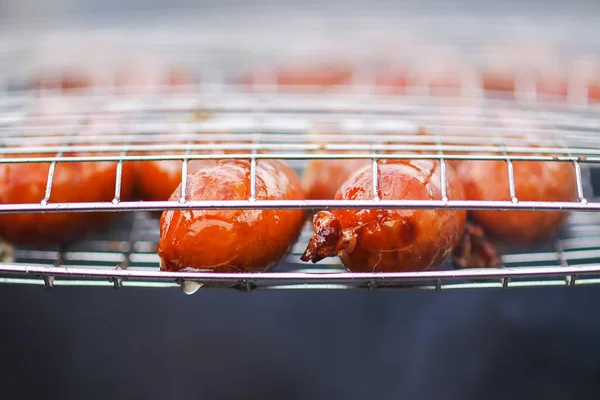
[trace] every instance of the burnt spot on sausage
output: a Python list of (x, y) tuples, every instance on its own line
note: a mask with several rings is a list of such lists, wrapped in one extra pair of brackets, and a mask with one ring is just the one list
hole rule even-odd
[(311, 238), (305, 251), (300, 259), (306, 262), (310, 261), (314, 263), (328, 257), (336, 256), (338, 244), (342, 236), (342, 227), (340, 221), (331, 213), (327, 211), (322, 211), (314, 215), (313, 224), (315, 228), (315, 233)]
[(501, 262), (496, 247), (488, 240), (482, 227), (470, 221), (467, 221), (462, 240), (454, 250), (452, 258), (453, 266), (458, 269), (475, 268), (497, 268), (501, 266)]

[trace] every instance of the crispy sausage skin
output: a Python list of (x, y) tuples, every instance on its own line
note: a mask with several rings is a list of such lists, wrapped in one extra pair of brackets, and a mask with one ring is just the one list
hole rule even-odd
[[(298, 236), (303, 225), (305, 214), (303, 210), (168, 210), (163, 212), (160, 222), (160, 238), (158, 252), (161, 262), (161, 269), (171, 271), (194, 270), (221, 272), (262, 272), (274, 267), (285, 255)], [(246, 160), (218, 160), (201, 168), (187, 178), (187, 198), (191, 200), (247, 200), (250, 196), (250, 162)], [(256, 185), (256, 197), (260, 200), (289, 199), (299, 200), (305, 198), (299, 179), (293, 171), (283, 163), (275, 160), (259, 160), (257, 164)], [(177, 200), (182, 194), (179, 186), (170, 199)]]
[[(316, 214), (313, 220), (315, 231), (302, 258), (305, 261), (317, 262), (326, 257), (339, 256), (347, 269), (353, 272), (392, 272), (430, 270), (440, 267), (448, 258), (462, 237), (466, 219), (466, 212), (462, 210), (423, 209), (419, 210), (389, 209), (342, 210), (322, 211)], [(386, 200), (398, 199), (417, 200), (441, 199), (441, 176), (439, 162), (430, 160), (390, 160), (379, 163), (379, 198)], [(348, 200), (364, 200), (372, 198), (372, 170), (368, 166), (354, 173), (340, 188), (334, 198)], [(464, 195), (462, 187), (452, 168), (447, 168), (447, 196), (451, 199), (462, 199)]]
[[(569, 214), (565, 212), (556, 211), (482, 210), (474, 210), (470, 212), (471, 217), (483, 227), (489, 235), (508, 243), (532, 244), (551, 237)], [(515, 182), (515, 195), (519, 201), (560, 201), (567, 202), (575, 199), (577, 192), (575, 172), (571, 163), (560, 162), (515, 161), (513, 167)], [(507, 163), (501, 160), (474, 160), (456, 163), (455, 166), (463, 184), (467, 200), (510, 200), (509, 178)]]

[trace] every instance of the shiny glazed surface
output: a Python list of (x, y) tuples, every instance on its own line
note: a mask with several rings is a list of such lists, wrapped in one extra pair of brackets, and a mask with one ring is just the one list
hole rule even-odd
[[(530, 244), (543, 240), (553, 235), (560, 225), (568, 216), (568, 212), (544, 211), (526, 211), (512, 210), (508, 211), (474, 210), (469, 213), (473, 218), (482, 225), (488, 234), (507, 242)], [(573, 201), (576, 197), (576, 179), (573, 164), (566, 162), (536, 162), (514, 161), (513, 166), (515, 181), (515, 195), (521, 201)], [(467, 200), (510, 200), (508, 169), (506, 162), (500, 160), (494, 161), (475, 160), (458, 163), (457, 171), (463, 183)]]
[[(275, 266), (285, 255), (300, 233), (305, 215), (304, 210), (168, 210), (163, 213), (160, 222), (160, 238), (158, 252), (161, 262), (161, 269), (170, 271), (195, 270), (222, 272), (256, 272), (265, 271)], [(245, 160), (219, 160), (207, 165), (188, 177), (187, 186), (188, 200), (247, 200), (250, 196), (250, 162)], [(303, 199), (304, 195), (298, 177), (286, 164), (275, 160), (257, 160), (256, 197), (261, 200), (276, 199)], [(177, 201), (182, 194), (179, 186), (170, 198)]]
[[(87, 230), (99, 228), (117, 214), (113, 213), (24, 213), (0, 215), (0, 237), (16, 244), (25, 243), (39, 244), (60, 242), (72, 239), (75, 235)], [(49, 203), (64, 202), (111, 202), (115, 196), (117, 162), (58, 162), (55, 169)], [(40, 203), (44, 197), (46, 188), (50, 163), (28, 163), (12, 164), (0, 163), (0, 203), (5, 204), (28, 203), (26, 204)], [(121, 199), (129, 199), (133, 184), (133, 164), (124, 162), (122, 172)], [(30, 154), (21, 157), (35, 157), (48, 156), (48, 154)], [(77, 154), (66, 154), (66, 156), (77, 156)]]
[[(339, 255), (346, 268), (354, 272), (398, 272), (436, 269), (446, 261), (462, 236), (466, 219), (466, 212), (462, 210), (425, 209), (421, 210), (362, 209), (358, 210), (336, 210), (320, 212), (312, 219), (316, 230), (302, 259), (316, 262), (323, 258)], [(379, 163), (379, 197), (386, 200), (397, 199), (428, 200), (441, 198), (439, 162), (428, 160), (390, 160)], [(363, 200), (372, 198), (372, 169), (367, 167), (357, 172), (345, 182), (336, 194), (336, 199)], [(447, 168), (447, 194), (450, 199), (462, 199), (464, 195), (462, 187), (452, 168)]]
[[(167, 201), (182, 181), (182, 160), (153, 160), (151, 161), (136, 162), (136, 193), (142, 200), (153, 201)], [(193, 173), (206, 166), (214, 164), (215, 159), (197, 159), (193, 160), (189, 160), (187, 165), (188, 175)], [(201, 154), (205, 155), (212, 154), (216, 155), (221, 154), (249, 154), (250, 152), (246, 150), (197, 150), (192, 153), (197, 155)], [(214, 141), (198, 141), (194, 143), (204, 145), (207, 149), (213, 144), (221, 144), (226, 142)], [(158, 155), (170, 154), (181, 155), (185, 153), (178, 151), (163, 152), (151, 153)], [(229, 144), (233, 144), (233, 142), (227, 142)], [(150, 153), (142, 153), (146, 155)], [(221, 133), (225, 135), (228, 133)]]

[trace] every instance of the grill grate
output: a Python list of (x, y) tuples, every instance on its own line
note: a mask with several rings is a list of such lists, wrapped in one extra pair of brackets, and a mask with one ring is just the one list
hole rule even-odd
[(158, 222), (145, 213), (130, 213), (114, 236), (124, 236), (122, 240), (108, 240), (114, 232), (109, 232), (98, 238), (90, 238), (63, 249), (19, 249), (15, 251), (16, 262), (0, 264), (1, 283), (60, 286), (166, 287), (186, 287), (186, 281), (201, 281), (208, 287), (223, 287), (224, 283), (242, 290), (267, 289), (348, 289), (357, 288), (432, 289), (436, 290), (478, 288), (507, 288), (545, 286), (574, 286), (600, 283), (600, 215), (575, 212), (556, 240), (533, 251), (522, 252), (517, 249), (502, 255), (503, 269), (468, 270), (455, 271), (444, 268), (440, 271), (423, 272), (359, 274), (345, 272), (337, 260), (326, 260), (316, 267), (307, 267), (299, 258), (311, 233), (308, 225), (286, 259), (274, 272), (235, 274), (218, 273), (164, 272), (158, 270), (158, 257), (155, 252), (158, 235)]
[[(381, 207), (390, 208), (443, 207), (469, 209), (492, 209), (496, 208), (593, 211), (600, 210), (600, 203), (588, 200), (590, 193), (584, 193), (581, 169), (600, 164), (600, 141), (598, 121), (590, 111), (533, 109), (520, 107), (509, 101), (502, 107), (485, 104), (457, 106), (432, 103), (428, 106), (411, 105), (411, 97), (396, 97), (390, 101), (398, 111), (392, 113), (378, 96), (341, 99), (336, 96), (331, 97), (338, 107), (351, 110), (344, 114), (326, 107), (322, 95), (306, 100), (312, 108), (323, 107), (319, 113), (312, 110), (303, 111), (303, 101), (282, 106), (277, 95), (270, 95), (269, 101), (251, 102), (252, 95), (237, 93), (237, 99), (244, 99), (253, 104), (244, 111), (223, 101), (218, 111), (211, 104), (219, 103), (219, 96), (212, 95), (204, 103), (205, 94), (189, 95), (197, 100), (174, 111), (161, 100), (162, 108), (150, 101), (137, 100), (122, 110), (106, 110), (118, 103), (119, 95), (97, 103), (94, 97), (73, 97), (67, 104), (76, 104), (83, 110), (103, 110), (78, 114), (60, 112), (38, 116), (30, 114), (31, 108), (22, 103), (11, 122), (0, 126), (0, 163), (50, 163), (46, 197), (36, 204), (0, 204), (0, 212), (40, 212), (157, 210), (179, 208), (304, 208), (308, 209)], [(189, 159), (244, 158), (252, 160), (251, 177), (255, 183), (255, 160), (267, 158), (285, 159), (299, 169), (307, 159), (358, 158), (372, 159), (375, 170), (379, 159), (438, 159), (444, 165), (447, 160), (504, 160), (508, 165), (511, 201), (462, 201), (443, 198), (436, 200), (301, 201), (289, 200), (223, 201), (137, 202), (119, 200), (122, 164), (126, 162), (157, 160), (181, 160), (184, 169)], [(101, 203), (56, 203), (51, 200), (53, 170), (58, 163), (113, 161), (119, 163), (114, 201)], [(579, 198), (574, 202), (520, 201), (515, 197), (512, 163), (520, 161), (569, 162), (575, 168)], [(30, 95), (30, 101), (41, 103), (66, 100), (50, 98), (36, 99)], [(372, 106), (368, 112), (356, 113), (363, 101)], [(310, 134), (325, 124), (329, 124), (328, 131)], [(211, 114), (198, 121), (199, 110)], [(445, 187), (446, 175), (443, 166), (441, 186)], [(227, 154), (206, 154), (208, 149)], [(419, 134), (424, 127), (429, 135)], [(272, 109), (263, 104), (276, 104)]]
[[(190, 282), (201, 282), (208, 287), (234, 287), (242, 290), (275, 289), (420, 288), (424, 289), (503, 288), (539, 286), (573, 286), (600, 283), (600, 214), (582, 212), (600, 210), (600, 198), (594, 197), (589, 180), (590, 169), (600, 163), (599, 107), (574, 100), (560, 103), (518, 96), (513, 99), (491, 99), (483, 97), (431, 97), (417, 92), (401, 96), (373, 94), (369, 87), (354, 87), (315, 94), (310, 87), (302, 93), (278, 93), (271, 87), (255, 87), (251, 93), (236, 85), (201, 83), (164, 97), (154, 94), (139, 96), (117, 94), (113, 88), (101, 88), (71, 96), (57, 96), (50, 91), (39, 97), (28, 91), (4, 92), (0, 104), (0, 163), (46, 163), (50, 165), (45, 196), (36, 204), (0, 204), (0, 213), (39, 212), (122, 211), (122, 222), (109, 231), (61, 249), (15, 249), (15, 261), (0, 263), (0, 283), (56, 286), (179, 287), (190, 293), (199, 287)], [(308, 226), (284, 262), (274, 272), (257, 274), (176, 273), (159, 271), (156, 250), (159, 224), (144, 211), (168, 209), (283, 208), (431, 208), (554, 210), (577, 210), (555, 243), (533, 250), (508, 249), (503, 257), (504, 269), (382, 274), (356, 274), (344, 272), (336, 260), (326, 260), (313, 268), (299, 261), (311, 231)], [(300, 172), (308, 159), (355, 158), (372, 159), (375, 177), (379, 160), (387, 158), (435, 159), (441, 161), (442, 196), (438, 201), (378, 200), (376, 178), (373, 184), (374, 199), (362, 201), (255, 200), (256, 160), (266, 158), (284, 159)], [(251, 160), (251, 198), (239, 201), (189, 201), (183, 195), (180, 201), (145, 202), (120, 200), (123, 163), (148, 160), (181, 160), (184, 181), (189, 160), (209, 158), (245, 158)], [(511, 201), (461, 201), (445, 198), (446, 161), (463, 159), (504, 160), (508, 165)], [(100, 203), (58, 203), (52, 201), (53, 172), (57, 164), (77, 162), (118, 161), (114, 200)], [(572, 202), (521, 201), (515, 196), (513, 163), (527, 160), (571, 163), (575, 171), (578, 199)], [(228, 151), (225, 155), (203, 154), (206, 149)], [(429, 135), (420, 135), (422, 127)]]

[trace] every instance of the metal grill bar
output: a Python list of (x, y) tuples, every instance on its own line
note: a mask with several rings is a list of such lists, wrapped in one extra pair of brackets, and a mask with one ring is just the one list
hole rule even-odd
[(46, 187), (45, 190), (44, 197), (41, 202), (42, 207), (47, 205), (51, 195), (52, 186), (54, 174), (57, 162), (53, 161), (50, 165), (49, 168)]
[(440, 157), (439, 161), (440, 163), (440, 178), (441, 196), (441, 200), (444, 204), (448, 202), (447, 189), (447, 178), (446, 163), (444, 157), (442, 141), (438, 134), (437, 140), (438, 152), (437, 152)]
[[(409, 285), (378, 287), (378, 290), (412, 290), (416, 289), (425, 290), (445, 290), (486, 289), (497, 289), (539, 287), (556, 287), (565, 286), (565, 280), (557, 279), (556, 280), (532, 281), (516, 282), (510, 281), (506, 284), (499, 282), (473, 282), (456, 284), (426, 285), (409, 286)], [(261, 286), (251, 288), (251, 290), (337, 290), (362, 289), (363, 287), (358, 285), (324, 284), (313, 283), (309, 284), (300, 284)], [(56, 287), (110, 287), (115, 286), (110, 281), (92, 280), (55, 280), (53, 286)], [(177, 288), (182, 286), (178, 283), (166, 282), (138, 281), (126, 280), (122, 282), (122, 287), (141, 288)], [(33, 285), (40, 286), (45, 284), (43, 280), (39, 280), (28, 278), (0, 278), (0, 284), (10, 284)], [(600, 283), (600, 278), (590, 278), (588, 279), (579, 279), (569, 286), (574, 286), (595, 285)]]
[[(120, 160), (117, 164), (115, 182), (115, 195), (113, 201), (114, 204), (118, 204), (120, 202), (121, 198), (122, 179), (123, 169), (123, 160)], [(125, 156), (126, 152), (125, 151), (121, 153), (121, 156)]]
[(494, 269), (473, 269), (450, 271), (436, 271), (389, 273), (360, 273), (342, 272), (320, 273), (284, 272), (245, 273), (189, 272), (174, 272), (145, 269), (120, 269), (92, 268), (84, 266), (52, 267), (42, 265), (28, 264), (12, 265), (6, 262), (2, 267), (2, 272), (8, 274), (21, 274), (45, 276), (67, 277), (109, 278), (162, 280), (187, 280), (208, 283), (236, 283), (242, 281), (254, 282), (259, 281), (264, 283), (285, 281), (291, 283), (308, 283), (312, 282), (338, 284), (342, 283), (347, 284), (352, 283), (367, 284), (372, 281), (383, 283), (402, 283), (420, 281), (433, 281), (439, 279), (449, 281), (455, 280), (517, 278), (551, 278), (562, 277), (568, 274), (581, 276), (600, 275), (600, 265), (596, 264), (588, 266), (568, 267), (529, 267)]
[(512, 160), (508, 159), (506, 161), (508, 169), (509, 195), (510, 193), (511, 202), (513, 203), (517, 203), (518, 201), (515, 190), (515, 178), (513, 165)]
[(373, 154), (372, 163), (372, 184), (373, 202), (378, 202), (381, 200), (379, 194), (379, 172), (377, 154)]
[[(248, 154), (240, 153), (230, 153), (226, 154), (191, 154), (187, 156), (173, 154), (153, 155), (135, 155), (115, 156), (111, 155), (103, 156), (68, 156), (56, 157), (0, 158), (0, 164), (38, 163), (65, 162), (88, 162), (151, 161), (178, 160), (186, 159), (190, 160), (233, 159), (248, 159)], [(444, 160), (485, 160), (492, 161), (496, 160), (509, 161), (535, 161), (558, 162), (573, 162), (577, 161), (592, 164), (600, 163), (600, 156), (528, 156), (506, 155), (453, 154), (443, 156)], [(372, 155), (356, 153), (334, 154), (315, 154), (291, 153), (264, 153), (252, 155), (257, 159), (307, 160), (312, 159), (373, 159)], [(388, 159), (410, 159), (415, 160), (424, 159), (439, 160), (439, 155), (435, 154), (396, 153), (377, 157)], [(394, 149), (388, 148), (388, 152)]]
[(212, 210), (223, 209), (304, 209), (316, 210), (325, 208), (336, 209), (382, 208), (397, 209), (423, 209), (440, 208), (474, 210), (507, 210), (512, 209), (546, 211), (600, 211), (600, 202), (589, 202), (585, 204), (578, 202), (524, 201), (517, 203), (510, 201), (501, 201), (449, 200), (445, 202), (441, 200), (296, 200), (258, 200), (251, 202), (244, 200), (227, 200), (201, 201), (189, 200), (183, 203), (168, 201), (122, 201), (117, 204), (110, 202), (52, 203), (43, 206), (36, 204), (0, 204), (0, 214), (26, 212), (91, 212), (112, 211), (116, 212), (137, 211), (150, 211), (200, 209)]
[[(299, 150), (315, 150), (316, 145), (325, 150), (363, 151), (372, 148), (379, 150), (387, 149), (398, 151), (436, 151), (440, 147), (432, 142), (430, 138), (399, 132), (393, 135), (383, 132), (359, 134), (349, 132), (334, 136), (322, 134), (311, 143), (307, 142), (307, 137), (303, 134), (304, 128), (284, 134), (268, 131), (267, 140), (259, 144), (248, 144), (248, 134), (233, 126), (227, 135), (214, 135), (215, 128), (198, 128), (196, 133), (175, 134), (156, 133), (148, 137), (146, 131), (135, 128), (140, 132), (119, 136), (109, 133), (99, 136), (91, 135), (71, 138), (74, 144), (66, 147), (59, 136), (35, 134), (36, 146), (31, 145), (31, 137), (20, 136), (12, 138), (0, 135), (1, 142), (7, 146), (0, 154), (23, 154), (55, 152), (61, 149), (72, 151), (115, 152), (123, 150), (124, 142), (133, 143), (130, 150), (145, 152), (152, 151), (185, 150), (185, 142), (193, 140), (199, 143), (190, 145), (190, 150), (199, 150), (206, 149), (206, 145), (212, 141), (221, 141), (214, 144), (214, 150), (259, 150), (264, 151)], [(570, 146), (557, 147), (554, 140), (540, 137), (535, 148), (524, 146), (523, 138), (505, 135), (504, 140), (507, 152), (528, 154), (547, 153), (562, 154), (569, 152), (598, 155), (599, 151), (596, 146), (600, 141), (596, 136), (595, 129), (584, 135), (570, 135), (565, 133), (571, 144)], [(445, 151), (472, 152), (484, 152), (499, 153), (498, 149), (489, 145), (486, 139), (472, 135), (443, 134), (446, 144), (441, 147)], [(562, 134), (558, 131), (552, 134)]]
[(583, 182), (580, 163), (576, 161), (573, 162), (574, 165), (576, 178), (577, 192), (578, 200), (583, 204), (587, 203), (587, 200), (585, 198), (583, 188)]
[(188, 168), (188, 164), (189, 160), (187, 157), (182, 160), (181, 183), (181, 195), (179, 201), (182, 205), (183, 204), (187, 201), (187, 190)]
[(252, 202), (256, 201), (257, 177), (257, 163), (256, 154), (254, 150), (251, 158), (250, 161), (250, 194), (249, 201)]
[[(504, 285), (500, 282), (473, 282), (457, 284), (441, 284), (440, 286), (430, 285), (406, 286), (389, 286), (379, 287), (378, 290), (410, 290), (414, 289), (427, 290), (450, 290), (483, 289), (519, 288), (538, 287), (556, 287), (565, 286), (565, 281), (557, 279), (554, 280), (514, 282), (510, 281), (508, 284)], [(360, 289), (363, 287), (355, 285), (323, 284), (314, 283), (310, 284), (303, 284), (260, 286), (252, 288), (252, 290), (337, 290)], [(110, 287), (114, 285), (108, 281), (90, 280), (55, 280), (53, 286), (60, 287)], [(122, 287), (143, 288), (177, 288), (181, 286), (177, 283), (165, 282), (137, 281), (126, 280), (122, 282)], [(44, 281), (28, 278), (0, 278), (0, 284), (44, 285)], [(600, 279), (596, 278), (578, 279), (573, 286), (595, 285), (600, 283)]]
[[(51, 162), (49, 167), (46, 186), (45, 190), (44, 197), (41, 202), (41, 205), (46, 206), (50, 199), (52, 188), (53, 181), (57, 163), (56, 159)], [(78, 121), (75, 122), (74, 126), (70, 129), (70, 133), (67, 137), (67, 142), (65, 147), (68, 147), (69, 143), (69, 139), (74, 136), (77, 132), (81, 124), (85, 117), (81, 117)], [(56, 158), (59, 158), (63, 156), (64, 151), (59, 151), (56, 156)]]

